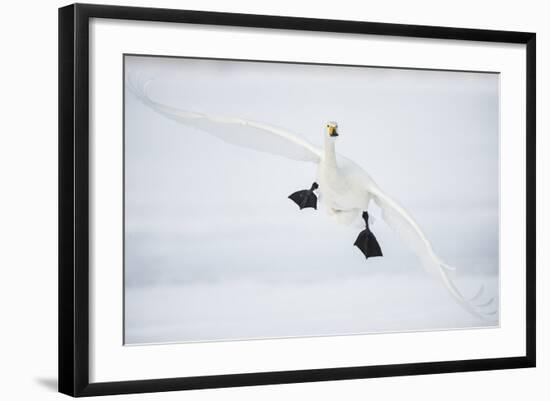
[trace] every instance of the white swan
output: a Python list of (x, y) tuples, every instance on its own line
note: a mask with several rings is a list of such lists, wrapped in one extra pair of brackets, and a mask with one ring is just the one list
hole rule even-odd
[(153, 81), (140, 82), (129, 75), (126, 85), (144, 104), (168, 118), (209, 133), (231, 144), (285, 157), (293, 160), (317, 163), (317, 178), (310, 189), (296, 192), (290, 196), (300, 207), (316, 207), (317, 202), (316, 191), (329, 214), (340, 224), (349, 224), (357, 220), (361, 213), (366, 223), (366, 228), (359, 236), (356, 244), (367, 257), (382, 256), (378, 244), (369, 229), (367, 210), (372, 199), (381, 210), (383, 219), (402, 239), (419, 258), (422, 265), (426, 270), (440, 279), (450, 294), (466, 311), (483, 320), (488, 320), (497, 311), (486, 312), (485, 308), (494, 302), (492, 298), (479, 304), (478, 300), (485, 290), (482, 284), (474, 297), (466, 299), (455, 285), (450, 275), (453, 268), (444, 263), (435, 253), (430, 243), (416, 221), (394, 200), (382, 191), (370, 176), (360, 166), (335, 152), (335, 141), (339, 135), (337, 122), (328, 122), (325, 129), (323, 149), (315, 146), (299, 136), (280, 128), (258, 122), (238, 118), (217, 116), (182, 110), (157, 102), (148, 96), (146, 88)]

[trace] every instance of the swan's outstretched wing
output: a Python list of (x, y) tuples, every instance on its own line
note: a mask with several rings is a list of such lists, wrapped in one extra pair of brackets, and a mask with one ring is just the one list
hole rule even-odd
[(482, 309), (492, 304), (493, 299), (480, 303), (474, 303), (482, 294), (484, 290), (483, 285), (473, 298), (469, 299), (465, 298), (456, 286), (449, 274), (449, 270), (454, 270), (453, 268), (442, 262), (434, 252), (430, 243), (419, 226), (409, 213), (394, 200), (387, 195), (376, 186), (368, 188), (374, 200), (381, 210), (383, 219), (402, 239), (420, 259), (421, 263), (426, 270), (440, 278), (448, 291), (457, 302), (470, 313), (485, 320), (495, 313), (493, 312), (486, 312)]
[(422, 266), (430, 273), (438, 274), (441, 267), (446, 269), (455, 270), (447, 265), (443, 264), (435, 254), (430, 243), (417, 223), (405, 209), (381, 190), (377, 187), (372, 187), (368, 190), (373, 196), (374, 200), (381, 210), (383, 219), (401, 238), (406, 244), (420, 259)]
[(148, 95), (146, 89), (152, 81), (140, 82), (135, 78), (129, 77), (126, 81), (127, 88), (136, 95), (144, 104), (168, 118), (208, 133), (231, 144), (272, 154), (283, 156), (293, 160), (318, 162), (322, 154), (320, 149), (299, 136), (280, 128), (258, 122), (232, 117), (225, 117), (199, 113), (183, 110), (157, 102)]

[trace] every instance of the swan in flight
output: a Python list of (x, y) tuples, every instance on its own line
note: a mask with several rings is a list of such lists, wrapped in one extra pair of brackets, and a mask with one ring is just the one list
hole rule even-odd
[(483, 320), (489, 320), (497, 311), (487, 312), (487, 307), (492, 304), (494, 298), (484, 301), (479, 301), (484, 291), (483, 284), (472, 298), (466, 298), (453, 282), (451, 274), (454, 269), (442, 261), (435, 253), (424, 233), (410, 214), (392, 198), (386, 194), (360, 166), (336, 152), (335, 147), (339, 135), (337, 123), (333, 121), (327, 122), (324, 128), (324, 148), (317, 147), (303, 138), (284, 129), (259, 122), (233, 117), (218, 116), (183, 110), (155, 101), (147, 93), (147, 87), (153, 80), (139, 80), (129, 74), (126, 83), (129, 90), (148, 107), (168, 118), (210, 134), (228, 143), (235, 145), (285, 157), (292, 160), (317, 164), (317, 175), (309, 189), (298, 191), (288, 197), (301, 208), (317, 208), (318, 195), (328, 214), (338, 223), (349, 225), (361, 216), (365, 222), (365, 228), (358, 236), (355, 244), (366, 258), (383, 256), (380, 245), (369, 227), (369, 215), (367, 211), (372, 200), (380, 208), (383, 220), (405, 243), (418, 257), (423, 267), (430, 273), (439, 278), (449, 293), (466, 311)]

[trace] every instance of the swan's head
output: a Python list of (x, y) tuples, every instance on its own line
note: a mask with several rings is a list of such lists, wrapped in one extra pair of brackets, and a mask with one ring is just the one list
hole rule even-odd
[(336, 122), (332, 121), (328, 122), (327, 121), (326, 127), (328, 136), (334, 138), (339, 136), (338, 131), (338, 125)]

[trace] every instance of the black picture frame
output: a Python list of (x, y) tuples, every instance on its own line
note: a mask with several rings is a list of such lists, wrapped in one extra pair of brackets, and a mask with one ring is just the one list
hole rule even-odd
[[(536, 286), (536, 170), (536, 37), (535, 33), (394, 24), (195, 11), (98, 5), (74, 4), (59, 9), (59, 282), (59, 391), (72, 396), (84, 396), (181, 390), (350, 379), (533, 367), (536, 363)], [(150, 21), (211, 25), (395, 36), (525, 44), (526, 48), (526, 206), (526, 334), (525, 355), (516, 357), (464, 360), (388, 365), (254, 373), (113, 382), (89, 383), (89, 194), (89, 105), (88, 101), (89, 91), (89, 22), (91, 18)]]

